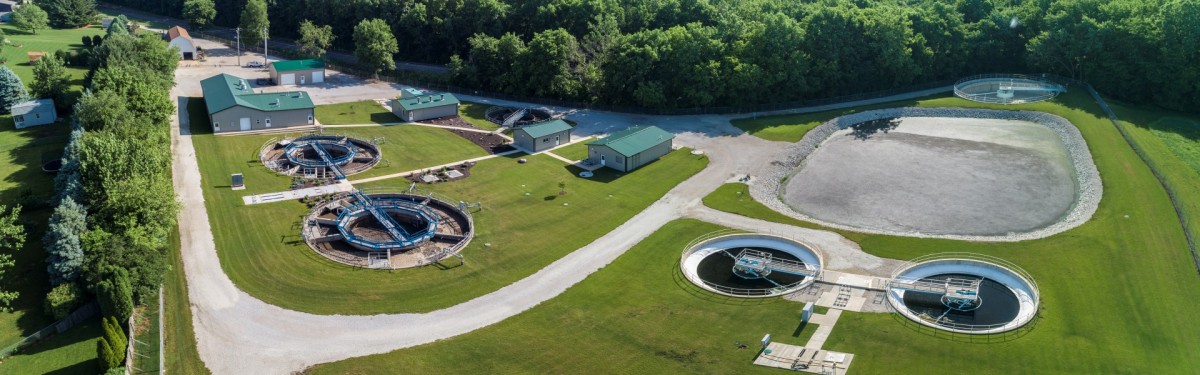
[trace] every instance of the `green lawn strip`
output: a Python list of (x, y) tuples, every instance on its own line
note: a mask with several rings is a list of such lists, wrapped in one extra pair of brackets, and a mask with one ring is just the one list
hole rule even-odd
[(45, 296), (50, 291), (49, 278), (45, 270), (45, 254), (40, 241), (51, 213), (51, 209), (40, 209), (36, 210), (23, 210), (19, 219), (25, 223), (28, 237), (21, 249), (10, 253), (15, 265), (7, 271), (4, 278), (0, 282), (4, 284), (6, 290), (19, 292), (18, 298), (12, 302), (11, 311), (0, 310), (0, 347), (6, 347), (39, 330), (53, 323), (53, 319), (44, 313), (43, 305)]
[(175, 232), (172, 236), (172, 252), (169, 256), (170, 269), (165, 275), (163, 292), (165, 343), (164, 367), (167, 373), (176, 374), (210, 374), (198, 354), (192, 323), (192, 316), (184, 271), (180, 251), (179, 235)]
[(860, 233), (840, 230), (793, 218), (773, 210), (753, 199), (750, 195), (748, 185), (741, 183), (726, 183), (702, 199), (705, 206), (723, 211), (760, 219), (802, 227), (836, 232), (854, 241), (860, 241), (870, 235)]
[(96, 362), (97, 355), (96, 344), (103, 332), (99, 317), (88, 320), (63, 333), (54, 335), (22, 349), (16, 354), (0, 363), (0, 373), (9, 374), (96, 374), (100, 372)]
[(133, 365), (137, 372), (157, 372), (161, 365), (159, 361), (159, 339), (162, 333), (159, 328), (159, 307), (157, 296), (149, 299), (144, 305), (137, 308), (137, 318), (136, 325), (137, 333), (135, 337), (134, 349), (136, 354), (133, 359)]
[(731, 124), (738, 128), (755, 136), (772, 141), (797, 142), (811, 129), (830, 119), (848, 114), (877, 109), (910, 106), (932, 99), (942, 98), (947, 95), (935, 95), (922, 98), (890, 102), (865, 106), (826, 111), (800, 114), (743, 118), (731, 120)]
[(68, 138), (68, 126), (62, 123), (19, 129), (15, 129), (9, 115), (2, 115), (0, 119), (0, 201), (9, 204), (25, 201), (43, 201), (54, 195), (53, 174), (41, 170), (43, 162), (60, 158)]
[(472, 102), (462, 101), (459, 110), (459, 115), (462, 119), (475, 126), (481, 129), (488, 130), (495, 130), (500, 128), (500, 126), (486, 119), (485, 114), (486, 110), (493, 105)]
[[(84, 48), (81, 40), (82, 36), (104, 35), (105, 31), (99, 25), (77, 29), (51, 29), (41, 30), (36, 34), (30, 34), (9, 24), (0, 26), (9, 42), (0, 53), (0, 57), (7, 59), (6, 65), (15, 72), (28, 87), (33, 81), (32, 65), (29, 61), (27, 54), (31, 52), (44, 52), (51, 55), (58, 50), (70, 51)], [(82, 92), (82, 81), (87, 69), (68, 66), (66, 70), (70, 78), (71, 92)]]
[(316, 106), (314, 110), (317, 120), (322, 124), (329, 125), (345, 124), (398, 123), (404, 121), (373, 100), (360, 101)]
[[(699, 373), (734, 374), (752, 373), (779, 374), (781, 370), (751, 365), (763, 334), (771, 333), (777, 342), (804, 345), (817, 325), (808, 325), (798, 333), (802, 305), (778, 298), (760, 299), (739, 299), (719, 296), (700, 290), (681, 278), (678, 267), (682, 247), (690, 240), (722, 227), (693, 220), (679, 220), (668, 224), (610, 264), (560, 295), (525, 312), (496, 324), (446, 340), (394, 352), (363, 357), (317, 366), (311, 374), (362, 374), (385, 373), (400, 368), (413, 373)], [(750, 349), (738, 349), (737, 342), (747, 344)]]
[[(1104, 180), (1105, 194), (1098, 211), (1086, 225), (1046, 239), (1013, 243), (981, 243), (859, 234), (856, 239), (866, 252), (885, 257), (904, 259), (935, 252), (966, 251), (999, 256), (1021, 265), (1037, 279), (1043, 295), (1041, 317), (1032, 333), (1018, 340), (1001, 344), (958, 344), (920, 334), (898, 324), (891, 315), (844, 313), (826, 345), (832, 349), (858, 354), (853, 365), (856, 372), (879, 373), (901, 368), (918, 373), (954, 369), (954, 361), (931, 361), (927, 358), (972, 358), (972, 372), (1011, 373), (1035, 369), (1049, 373), (1170, 373), (1200, 365), (1200, 329), (1188, 323), (1193, 313), (1179, 303), (1200, 297), (1196, 274), (1170, 204), (1154, 178), (1085, 93), (1074, 92), (1049, 102), (999, 108), (1037, 110), (1064, 116), (1081, 130)], [(998, 107), (949, 98), (920, 102), (926, 106)], [(731, 206), (728, 191), (717, 191), (704, 202), (722, 202), (724, 210)], [(759, 210), (743, 209), (732, 212), (772, 220), (779, 219), (774, 215), (761, 215)], [(1166, 153), (1148, 148), (1156, 159)], [(1187, 168), (1170, 168), (1174, 173)]]
[(570, 160), (579, 160), (586, 159), (588, 155), (587, 143), (593, 141), (592, 137), (590, 137), (573, 144), (553, 150), (555, 154)]
[[(434, 267), (388, 272), (362, 269), (339, 265), (316, 254), (300, 240), (298, 221), (309, 209), (295, 200), (245, 207), (241, 196), (289, 189), (290, 180), (265, 169), (255, 161), (256, 151), (264, 140), (251, 137), (198, 134), (193, 137), (202, 172), (207, 207), (224, 270), (241, 289), (269, 303), (292, 309), (323, 314), (362, 314), (427, 311), (450, 306), (497, 289), (530, 274), (604, 234), (637, 213), (681, 181), (703, 168), (707, 159), (678, 151), (633, 173), (618, 177), (614, 172), (603, 172), (590, 179), (574, 178), (574, 170), (547, 156), (532, 156), (527, 164), (519, 164), (512, 156), (481, 161), (463, 181), (425, 186), (458, 200), (483, 203), (484, 210), (475, 214), (477, 236), (465, 251), (469, 265), (442, 271)], [(414, 144), (411, 137), (389, 136), (383, 145), (391, 145), (407, 151), (399, 154), (384, 150), (384, 156), (396, 165), (419, 165), (411, 160), (424, 160), (421, 165), (432, 166), (448, 161), (428, 159), (437, 150), (420, 148), (443, 146)], [(364, 189), (405, 190), (409, 184), (401, 178), (357, 186)], [(233, 191), (228, 188), (229, 173), (244, 173), (247, 190)], [(408, 126), (366, 128), (374, 131), (425, 130), (456, 137), (445, 130)], [(566, 196), (558, 196), (560, 180), (567, 184)], [(194, 132), (201, 133), (203, 126), (196, 126)]]
[(1158, 166), (1160, 171), (1171, 185), (1178, 197), (1188, 223), (1188, 228), (1194, 237), (1200, 240), (1200, 182), (1200, 142), (1200, 116), (1149, 110), (1110, 102), (1110, 107), (1124, 123), (1125, 127)]

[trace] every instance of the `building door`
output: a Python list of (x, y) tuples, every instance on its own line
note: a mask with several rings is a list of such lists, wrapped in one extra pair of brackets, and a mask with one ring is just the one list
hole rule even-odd
[(240, 130), (244, 131), (249, 130), (251, 129), (251, 125), (250, 118), (240, 118)]
[(314, 121), (313, 114), (310, 112), (307, 119), (307, 123), (310, 125), (314, 124)]
[(295, 74), (291, 73), (287, 73), (289, 74), (281, 74), (280, 76), (280, 80), (279, 84), (282, 85), (294, 85), (295, 83)]
[(318, 71), (313, 73), (312, 83), (321, 83), (324, 81), (324, 77), (325, 73), (322, 71)]
[(266, 118), (265, 116), (265, 126), (266, 128), (270, 128), (271, 126), (271, 119), (268, 115)]
[(606, 164), (606, 159), (605, 155), (601, 154), (600, 163), (601, 166), (605, 166)]
[(557, 135), (555, 137), (555, 146), (559, 146), (560, 144), (560, 137), (561, 136)]
[(306, 83), (306, 75), (301, 75), (300, 78), (300, 84), (302, 85)]

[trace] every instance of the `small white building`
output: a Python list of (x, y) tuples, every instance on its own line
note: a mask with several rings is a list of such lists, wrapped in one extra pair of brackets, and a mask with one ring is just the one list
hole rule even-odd
[(196, 51), (196, 46), (186, 29), (178, 26), (174, 26), (167, 31), (166, 38), (170, 46), (179, 48), (182, 60), (191, 60), (195, 59)]
[(53, 100), (51, 99), (36, 99), (13, 105), (10, 110), (16, 129), (49, 124), (57, 121), (57, 116)]

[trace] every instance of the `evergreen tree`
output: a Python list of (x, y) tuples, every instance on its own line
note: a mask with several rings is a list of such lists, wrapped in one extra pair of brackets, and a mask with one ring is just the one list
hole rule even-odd
[(116, 268), (110, 270), (109, 278), (100, 281), (97, 285), (97, 296), (99, 300), (101, 309), (105, 315), (113, 316), (123, 321), (128, 319), (132, 312), (134, 303), (133, 302), (132, 290), (129, 279), (128, 274), (125, 269)]
[(84, 26), (94, 21), (98, 14), (95, 0), (38, 0), (37, 2), (43, 7), (47, 14), (51, 25), (57, 28), (76, 28)]
[(52, 285), (58, 285), (76, 280), (81, 272), (85, 256), (80, 236), (86, 232), (86, 208), (76, 202), (70, 197), (64, 197), (53, 213), (43, 239), (43, 244), (48, 254), (47, 260), (47, 271)]
[(0, 65), (0, 114), (9, 114), (11, 106), (29, 100), (29, 95), (21, 79), (7, 66)]

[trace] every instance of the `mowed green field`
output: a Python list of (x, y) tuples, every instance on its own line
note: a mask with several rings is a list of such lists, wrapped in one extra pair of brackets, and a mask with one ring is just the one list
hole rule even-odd
[(488, 130), (494, 130), (499, 128), (500, 126), (485, 119), (485, 111), (492, 106), (488, 104), (462, 101), (459, 110), (459, 114), (462, 119), (481, 129)]
[[(1042, 308), (1033, 330), (1015, 340), (991, 344), (959, 342), (912, 329), (889, 314), (843, 313), (825, 348), (857, 354), (850, 371), (861, 374), (970, 372), (992, 374), (1032, 373), (1073, 374), (1126, 373), (1191, 373), (1200, 366), (1200, 327), (1194, 326), (1194, 301), (1200, 297), (1200, 284), (1172, 207), (1155, 179), (1086, 94), (1072, 93), (1050, 102), (1004, 108), (1045, 111), (1065, 117), (1081, 129), (1104, 180), (1105, 195), (1095, 216), (1083, 226), (1049, 238), (1012, 243), (985, 243), (845, 233), (868, 253), (900, 260), (937, 252), (964, 251), (992, 255), (1013, 261), (1034, 275), (1042, 291)], [(732, 343), (754, 341), (766, 332), (787, 343), (796, 326), (801, 305), (778, 300), (736, 302), (704, 293), (688, 293), (684, 300), (675, 296), (692, 289), (676, 270), (682, 245), (713, 226), (674, 223), (656, 233), (612, 264), (561, 295), (518, 316), (476, 332), (419, 347), (319, 366), (315, 373), (367, 374), (404, 366), (417, 372), (452, 371), (651, 373), (691, 372), (710, 373), (781, 373), (750, 364), (755, 353), (735, 350)], [(771, 220), (790, 221), (737, 194), (738, 185), (726, 185), (704, 201), (715, 208)], [(926, 106), (985, 107), (952, 97), (919, 102)], [(679, 225), (699, 225), (705, 229), (680, 230)]]
[(9, 374), (96, 374), (100, 372), (96, 359), (97, 355), (96, 342), (100, 340), (103, 329), (99, 318), (92, 318), (61, 334), (57, 334), (22, 349), (11, 357), (4, 360), (0, 365), (0, 373)]
[(327, 125), (344, 124), (368, 124), (399, 123), (404, 121), (373, 100), (362, 101), (323, 105), (319, 105), (314, 108), (315, 116), (319, 123)]
[[(402, 368), (407, 373), (578, 374), (680, 374), (687, 373), (742, 374), (752, 373), (779, 374), (782, 370), (750, 365), (763, 334), (772, 333), (775, 341), (803, 346), (818, 326), (811, 324), (800, 329), (800, 305), (780, 299), (742, 299), (718, 296), (699, 289), (683, 279), (678, 270), (679, 257), (687, 241), (723, 227), (694, 220), (679, 220), (670, 223), (628, 251), (615, 261), (557, 297), (526, 312), (493, 325), (454, 338), (391, 353), (362, 357), (310, 368), (310, 374), (383, 374)], [(739, 349), (737, 343), (745, 343), (749, 349)]]
[(588, 155), (588, 149), (587, 144), (595, 139), (589, 137), (567, 146), (556, 149), (552, 151), (555, 154), (570, 160), (578, 161), (579, 160), (586, 159)]
[[(70, 51), (84, 48), (81, 40), (82, 36), (89, 36), (99, 35), (103, 37), (106, 32), (98, 25), (76, 29), (50, 29), (42, 30), (35, 34), (30, 34), (15, 27), (10, 24), (4, 24), (0, 26), (9, 42), (0, 54), (3, 58), (8, 59), (6, 65), (16, 73), (28, 87), (33, 81), (32, 65), (29, 61), (27, 54), (31, 52), (44, 52), (51, 55), (58, 50)], [(82, 92), (82, 81), (87, 69), (68, 66), (66, 70), (71, 78), (71, 90), (75, 92)]]
[[(424, 186), (453, 198), (483, 204), (483, 210), (474, 214), (477, 236), (464, 252), (469, 264), (444, 270), (433, 267), (388, 272), (343, 266), (319, 256), (303, 243), (299, 233), (299, 220), (309, 209), (297, 201), (245, 206), (241, 197), (247, 195), (287, 190), (291, 179), (270, 172), (256, 162), (256, 151), (266, 139), (256, 136), (216, 136), (206, 133), (203, 125), (193, 127), (194, 141), (201, 168), (205, 198), (223, 268), (239, 288), (267, 302), (286, 308), (321, 314), (365, 314), (428, 311), (457, 304), (515, 282), (607, 232), (640, 211), (671, 188), (704, 167), (708, 159), (678, 151), (631, 174), (600, 173), (590, 179), (575, 178), (575, 170), (548, 156), (530, 157), (527, 164), (516, 163), (517, 156), (492, 158), (478, 163), (467, 180)], [(395, 165), (431, 166), (458, 160), (461, 156), (438, 161), (437, 153), (463, 140), (443, 129), (409, 126), (340, 129), (352, 134), (366, 128), (388, 136), (383, 155)], [(404, 178), (361, 184), (358, 188), (404, 190), (410, 185)], [(246, 191), (229, 190), (229, 173), (245, 173)], [(442, 138), (418, 141), (406, 131), (434, 131)], [(566, 195), (559, 196), (559, 182), (566, 183)], [(202, 112), (193, 102), (188, 105), (193, 114)]]

